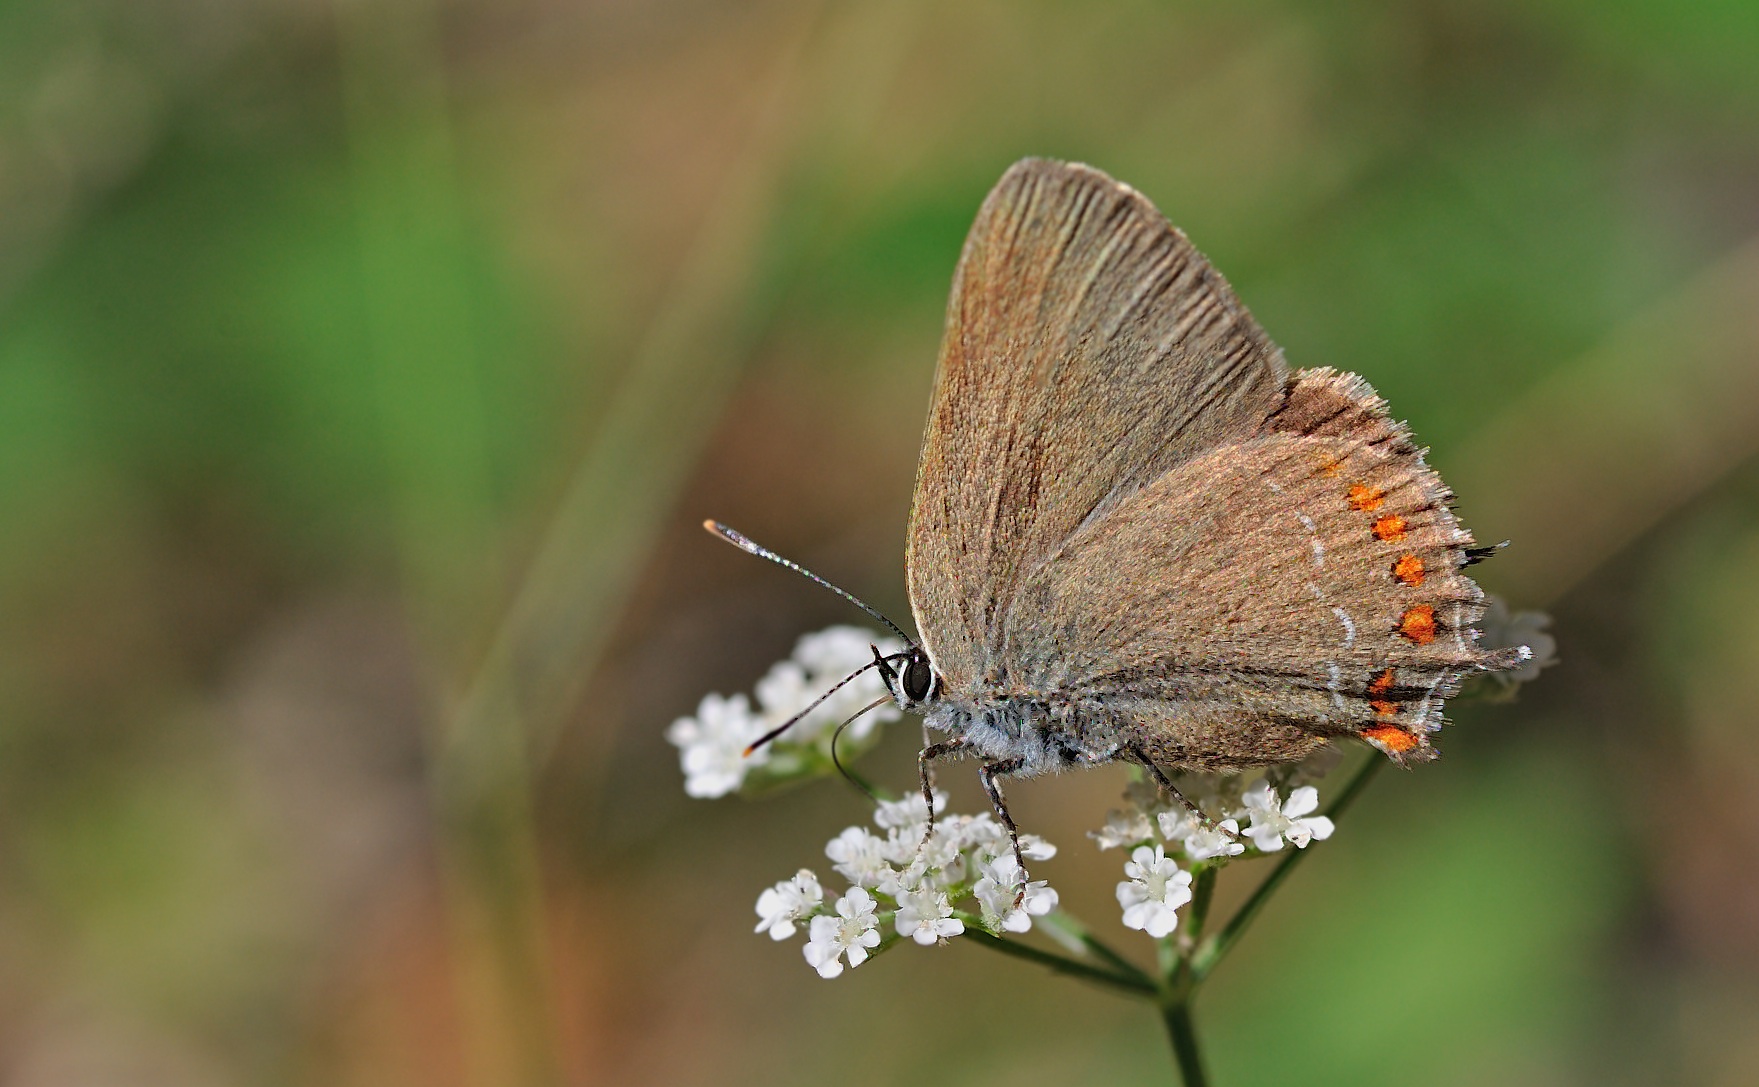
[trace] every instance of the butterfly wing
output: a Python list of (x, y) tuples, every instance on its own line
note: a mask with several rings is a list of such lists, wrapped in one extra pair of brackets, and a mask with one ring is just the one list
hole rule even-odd
[(1443, 702), (1469, 672), (1513, 667), (1523, 659), (1519, 650), (1486, 653), (1475, 645), (1482, 593), (1462, 571), (1472, 539), (1447, 506), (1452, 496), (1366, 382), (1352, 375), (1317, 369), (1294, 376), (1285, 401), (1254, 437), (1217, 447), (1181, 463), (1075, 534), (1021, 585), (1001, 653), (1018, 691), (1052, 692), (1090, 719), (1106, 721), (1163, 764), (1203, 769), (1261, 764), (1292, 759), (1330, 735), (1359, 735), (1401, 759), (1427, 758)]
[(1091, 167), (1028, 159), (1014, 165), (987, 197), (968, 236), (954, 280), (908, 532), (907, 579), (919, 632), (950, 692), (973, 691), (1000, 681), (1008, 609), (1026, 578), (1082, 526), (1102, 519), (1145, 485), (1208, 448), (1248, 437), (1283, 400), (1286, 372), (1279, 352), (1204, 257), (1142, 196)]

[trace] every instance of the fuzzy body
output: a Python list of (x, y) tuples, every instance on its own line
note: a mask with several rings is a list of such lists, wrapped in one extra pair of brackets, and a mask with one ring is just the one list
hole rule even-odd
[(1036, 776), (1080, 766), (1097, 765), (1115, 758), (1126, 739), (1109, 716), (1071, 705), (1026, 698), (1005, 698), (983, 702), (966, 702), (945, 698), (933, 704), (924, 718), (931, 729), (965, 740), (986, 760), (996, 762), (1019, 760), (1018, 776)]

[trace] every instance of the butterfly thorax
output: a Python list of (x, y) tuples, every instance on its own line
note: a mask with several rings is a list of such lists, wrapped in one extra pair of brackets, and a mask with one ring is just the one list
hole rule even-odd
[(987, 760), (1005, 762), (1020, 759), (1019, 776), (1032, 776), (1106, 762), (1116, 757), (1124, 740), (1103, 716), (1082, 714), (1074, 705), (1025, 696), (1008, 696), (978, 700), (943, 698), (926, 707), (925, 720), (931, 728), (967, 742)]

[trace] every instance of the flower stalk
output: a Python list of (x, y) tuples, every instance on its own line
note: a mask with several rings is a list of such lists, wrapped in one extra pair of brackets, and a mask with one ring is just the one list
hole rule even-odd
[(1162, 999), (1160, 1006), (1162, 1015), (1176, 1063), (1185, 1087), (1207, 1087), (1208, 1082), (1192, 1017), (1189, 995), (1173, 1000)]
[(1160, 991), (1155, 981), (1132, 964), (1120, 958), (1115, 966), (1099, 967), (1018, 941), (993, 935), (968, 921), (968, 931), (974, 938), (972, 942), (979, 946), (1044, 966), (1053, 971), (1094, 983), (1136, 997), (1156, 999)]
[[(1238, 941), (1269, 899), (1288, 877), (1306, 853), (1302, 849), (1286, 856), (1260, 884), (1222, 930), (1199, 946), (1191, 958), (1191, 969), (1199, 983), (1208, 976)], [(1329, 817), (1335, 822), (1360, 794), (1385, 760), (1371, 756), (1356, 772), (1329, 810)]]

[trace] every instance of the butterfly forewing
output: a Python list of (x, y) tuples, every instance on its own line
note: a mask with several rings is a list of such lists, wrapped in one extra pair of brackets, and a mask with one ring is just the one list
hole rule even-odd
[(907, 575), (917, 627), (951, 694), (968, 696), (1010, 685), (1018, 663), (1004, 649), (1009, 612), (1024, 581), (1056, 563), (1056, 551), (1083, 525), (1101, 520), (1141, 488), (1204, 450), (1250, 437), (1284, 399), (1286, 373), (1279, 353), (1204, 257), (1140, 195), (1090, 167), (1027, 159), (1011, 168), (987, 198), (968, 237), (956, 273), (921, 457), (908, 538)]

